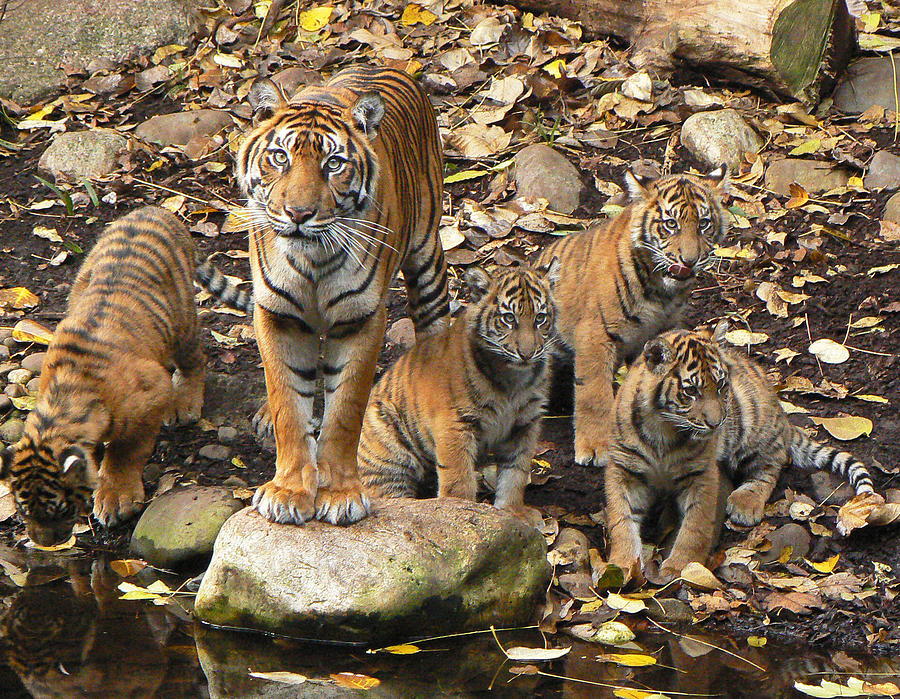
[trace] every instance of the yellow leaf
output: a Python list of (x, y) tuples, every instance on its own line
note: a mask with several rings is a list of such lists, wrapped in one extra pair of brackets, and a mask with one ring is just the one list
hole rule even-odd
[(632, 599), (624, 597), (616, 593), (610, 592), (606, 600), (606, 604), (612, 609), (628, 613), (637, 613), (646, 610), (646, 605), (641, 599)]
[(618, 687), (613, 692), (614, 696), (624, 699), (668, 699), (668, 696), (658, 693), (623, 687)]
[(171, 44), (158, 48), (154, 53), (152, 59), (154, 64), (158, 64), (166, 58), (170, 56), (184, 51), (187, 47), (177, 44)]
[(41, 344), (49, 345), (53, 337), (53, 333), (41, 324), (29, 319), (24, 319), (15, 324), (13, 331), (13, 338), (19, 342), (33, 342)]
[(571, 646), (560, 648), (545, 648), (513, 647), (504, 651), (505, 655), (511, 660), (522, 662), (545, 662), (555, 660), (568, 654), (571, 649)]
[(34, 409), (36, 405), (36, 396), (32, 395), (25, 395), (27, 396), (15, 397), (10, 397), (10, 400), (16, 409), (24, 411), (30, 411)]
[(683, 581), (702, 589), (712, 590), (717, 589), (722, 589), (723, 585), (708, 568), (695, 561), (687, 564), (681, 572), (680, 577)]
[(257, 18), (261, 20), (265, 18), (269, 11), (271, 6), (272, 0), (258, 0), (254, 6), (254, 14)]
[(412, 644), (400, 644), (386, 647), (380, 650), (393, 654), (402, 655), (414, 654), (420, 652), (420, 648)]
[(316, 32), (327, 26), (334, 9), (330, 6), (319, 6), (311, 8), (300, 13), (299, 18), (299, 24), (302, 29), (307, 32)]
[(852, 189), (863, 190), (864, 188), (864, 182), (863, 178), (857, 176), (853, 176), (848, 179), (847, 186)]
[(762, 647), (766, 645), (767, 641), (766, 637), (754, 636), (749, 636), (747, 639), (748, 644), (752, 647)]
[(804, 188), (793, 182), (789, 184), (789, 188), (791, 195), (790, 199), (786, 202), (785, 207), (787, 209), (791, 209), (800, 207), (807, 203), (809, 199), (809, 194)]
[(876, 275), (883, 274), (898, 268), (900, 268), (900, 263), (894, 263), (886, 265), (874, 267), (870, 269), (866, 272), (867, 276), (872, 277)]
[(66, 542), (52, 546), (41, 546), (29, 540), (26, 544), (27, 547), (36, 549), (42, 551), (52, 552), (65, 550), (73, 548), (76, 543), (76, 538), (74, 534)]
[(9, 308), (19, 310), (34, 308), (40, 304), (40, 299), (25, 287), (11, 287), (13, 288), (0, 289), (0, 308)]
[(227, 167), (226, 163), (216, 162), (209, 162), (205, 164), (205, 169), (210, 172), (217, 173), (223, 172)]
[(778, 563), (784, 564), (788, 563), (791, 559), (793, 552), (793, 546), (788, 545), (783, 547), (778, 558)]
[(129, 577), (134, 575), (148, 565), (145, 561), (138, 559), (122, 559), (118, 560), (110, 561), (110, 566), (120, 577)]
[(243, 68), (243, 63), (240, 58), (232, 54), (216, 53), (213, 57), (213, 61), (220, 66), (238, 69)]
[(791, 155), (800, 155), (813, 153), (819, 150), (822, 144), (821, 139), (815, 138), (811, 138), (792, 149), (789, 153)]
[(415, 3), (410, 3), (405, 8), (401, 17), (401, 24), (404, 26), (410, 26), (419, 23), (428, 26), (434, 23), (438, 17), (435, 14)]
[(348, 688), (362, 690), (368, 690), (380, 684), (380, 680), (370, 676), (347, 672), (331, 674), (330, 676), (338, 685)]
[(657, 664), (657, 660), (653, 656), (642, 654), (627, 654), (614, 653), (610, 654), (600, 654), (596, 659), (600, 662), (610, 662), (629, 667), (643, 667)]
[(222, 334), (210, 329), (210, 332), (214, 339), (221, 344), (230, 347), (234, 347), (243, 344), (241, 340)]
[(874, 427), (872, 421), (867, 418), (859, 416), (851, 416), (828, 418), (822, 418), (810, 416), (810, 420), (819, 425), (825, 428), (825, 430), (835, 438), (842, 441), (849, 441), (864, 435), (869, 435)]
[(231, 459), (231, 463), (238, 468), (247, 468), (240, 456), (236, 456)]
[(176, 214), (184, 205), (186, 200), (183, 195), (176, 195), (165, 198), (161, 203), (162, 207)]
[(284, 684), (293, 685), (303, 684), (307, 681), (307, 677), (301, 674), (283, 671), (267, 672), (259, 672), (249, 671), (248, 674), (251, 677)]
[(444, 178), (444, 184), (451, 184), (457, 182), (464, 181), (477, 178), (488, 174), (487, 172), (480, 170), (464, 170), (452, 174)]
[(876, 12), (864, 12), (859, 15), (863, 23), (863, 30), (868, 33), (874, 32), (879, 26), (881, 19), (880, 13)]
[(858, 329), (862, 329), (874, 327), (882, 322), (882, 318), (871, 316), (866, 316), (853, 321), (850, 325), (851, 328)]
[(890, 404), (889, 400), (881, 396), (870, 394), (857, 394), (852, 397), (854, 397), (864, 401), (883, 404)]
[(724, 259), (744, 259), (751, 260), (756, 259), (757, 255), (752, 249), (737, 246), (725, 247), (716, 245), (713, 250), (713, 254)]
[(62, 242), (62, 239), (55, 228), (49, 228), (42, 226), (35, 226), (32, 232), (35, 236), (57, 243)]
[(815, 562), (809, 561), (809, 564), (816, 570), (822, 573), (831, 573), (833, 570), (840, 557), (839, 554), (837, 554), (821, 562)]
[(562, 59), (557, 59), (544, 66), (544, 70), (556, 79), (562, 78), (566, 68), (566, 62)]

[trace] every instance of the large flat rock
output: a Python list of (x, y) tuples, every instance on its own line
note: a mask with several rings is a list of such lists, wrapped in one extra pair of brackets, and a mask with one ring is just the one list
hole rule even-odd
[(227, 520), (216, 540), (212, 560), (196, 597), (195, 609), (202, 620), (219, 625), (240, 627), (323, 640), (373, 640), (482, 629), (492, 625), (520, 625), (532, 618), (551, 573), (543, 537), (532, 527), (492, 506), (453, 499), (375, 500), (371, 516), (346, 528), (313, 521), (302, 526), (270, 523), (249, 507)]
[(0, 23), (0, 95), (23, 104), (29, 104), (58, 90), (66, 76), (60, 65), (86, 66), (92, 59), (105, 58), (118, 61), (150, 51), (159, 46), (187, 41), (191, 33), (191, 12), (204, 4), (199, 0), (28, 0), (8, 3), (5, 18)]

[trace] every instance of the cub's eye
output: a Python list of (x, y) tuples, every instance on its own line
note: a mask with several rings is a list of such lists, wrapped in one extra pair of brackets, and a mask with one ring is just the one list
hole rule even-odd
[(665, 231), (671, 234), (677, 232), (679, 225), (677, 219), (673, 218), (664, 218), (662, 221), (662, 226)]
[(699, 227), (700, 231), (706, 231), (711, 227), (712, 223), (710, 217), (702, 217), (699, 221)]
[(274, 149), (269, 152), (269, 158), (272, 163), (277, 166), (282, 167), (286, 165), (289, 161), (289, 157), (287, 153), (283, 150), (279, 149)]
[(505, 312), (501, 314), (501, 321), (508, 326), (513, 327), (516, 323), (516, 318), (514, 314), (509, 312)]
[(342, 169), (347, 161), (343, 158), (339, 156), (331, 156), (323, 163), (323, 168), (326, 173), (335, 173)]
[(696, 385), (692, 384), (686, 384), (682, 386), (682, 393), (689, 399), (693, 400), (699, 397), (700, 393), (699, 389)]
[(535, 325), (538, 326), (542, 325), (546, 322), (548, 317), (546, 313), (540, 312), (535, 315)]

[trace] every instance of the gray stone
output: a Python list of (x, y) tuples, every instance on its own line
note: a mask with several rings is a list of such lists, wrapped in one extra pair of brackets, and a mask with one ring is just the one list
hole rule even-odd
[(900, 157), (887, 151), (880, 151), (875, 154), (870, 164), (864, 180), (864, 186), (868, 189), (900, 189)]
[(10, 371), (7, 375), (7, 381), (10, 383), (21, 384), (25, 384), (33, 377), (33, 373), (27, 369), (20, 368)]
[(798, 184), (810, 193), (818, 193), (847, 185), (851, 173), (842, 168), (836, 168), (826, 162), (797, 158), (786, 158), (770, 164), (765, 173), (765, 184), (767, 188), (775, 192), (786, 196), (790, 195), (789, 185), (793, 182)]
[(243, 503), (232, 496), (230, 489), (218, 487), (188, 486), (172, 488), (153, 500), (141, 516), (132, 535), (131, 546), (133, 551), (153, 565), (165, 568), (171, 568), (211, 554), (217, 534), (224, 522), (243, 507)]
[(793, 522), (784, 525), (765, 537), (773, 544), (768, 551), (755, 554), (762, 563), (770, 563), (779, 559), (785, 547), (791, 547), (790, 560), (795, 561), (807, 555), (810, 549), (811, 537), (805, 527)]
[(549, 146), (542, 144), (533, 144), (520, 151), (515, 158), (515, 177), (518, 194), (523, 197), (533, 199), (543, 198), (548, 200), (552, 209), (565, 214), (571, 214), (578, 206), (583, 186), (579, 172), (564, 156)]
[(127, 147), (127, 139), (112, 129), (92, 129), (73, 133), (62, 133), (56, 136), (51, 144), (42, 155), (39, 162), (39, 168), (52, 174), (58, 180), (69, 180), (75, 182), (106, 176), (118, 168), (117, 155)]
[(198, 452), (199, 456), (212, 460), (221, 461), (229, 459), (231, 455), (231, 449), (227, 446), (216, 444), (209, 444), (201, 448)]
[(198, 617), (213, 624), (234, 625), (285, 634), (337, 640), (366, 640), (480, 629), (493, 625), (520, 625), (532, 619), (550, 576), (544, 539), (533, 527), (488, 505), (446, 498), (421, 500), (398, 499), (374, 500), (370, 516), (351, 526), (339, 527), (316, 521), (297, 526), (271, 523), (249, 508), (230, 518), (218, 536), (211, 562), (195, 599)]
[[(879, 57), (868, 57), (857, 60), (848, 67), (840, 84), (835, 92), (833, 104), (836, 109), (846, 113), (855, 114), (863, 112), (872, 106), (879, 105), (885, 109), (896, 110), (894, 69), (890, 55)], [(896, 87), (900, 90), (900, 70), (898, 70)]]
[(24, 429), (24, 420), (17, 418), (10, 418), (0, 426), (0, 441), (9, 444), (16, 442), (22, 436)]
[(0, 394), (0, 413), (4, 413), (12, 407), (12, 402), (9, 396), (4, 394)]
[(715, 168), (724, 163), (734, 172), (738, 169), (746, 152), (758, 153), (764, 144), (763, 140), (746, 122), (737, 111), (730, 108), (693, 114), (685, 120), (681, 130), (681, 144), (698, 159), (711, 168)]
[(896, 193), (890, 197), (886, 203), (883, 218), (883, 220), (900, 223), (900, 193)]
[(13, 328), (9, 327), (0, 328), (0, 341), (4, 341), (13, 337)]
[(0, 362), (4, 362), (10, 359), (11, 354), (10, 350), (6, 345), (0, 344)]
[(66, 77), (64, 64), (85, 66), (99, 58), (107, 58), (117, 65), (124, 59), (146, 53), (159, 46), (174, 43), (186, 44), (191, 32), (191, 12), (205, 4), (202, 0), (105, 0), (101, 3), (91, 0), (30, 0), (8, 3), (6, 14), (0, 25), (0, 95), (25, 105), (59, 90)]
[(230, 444), (236, 439), (238, 432), (234, 427), (228, 426), (222, 426), (218, 428), (217, 435), (220, 442), (224, 444)]
[(162, 145), (185, 145), (193, 138), (197, 136), (211, 136), (229, 127), (232, 123), (231, 118), (226, 112), (208, 109), (195, 110), (155, 116), (139, 125), (135, 130), (135, 135), (145, 141)]
[(8, 396), (12, 398), (17, 398), (25, 396), (27, 394), (27, 390), (23, 385), (15, 383), (9, 383), (4, 389), (4, 393)]
[(408, 318), (402, 318), (392, 323), (386, 334), (388, 340), (397, 345), (403, 350), (407, 350), (415, 344), (415, 329), (412, 320)]
[(38, 390), (40, 383), (40, 377), (35, 377), (26, 382), (25, 387), (29, 394), (36, 394)]
[(232, 424), (245, 433), (250, 431), (250, 420), (266, 396), (263, 373), (260, 371), (248, 378), (222, 372), (209, 371), (207, 375), (205, 386), (203, 416), (213, 424)]
[(681, 623), (690, 622), (693, 617), (693, 611), (689, 603), (683, 601), (676, 598), (657, 598), (647, 605), (647, 615), (652, 619), (658, 621), (677, 622)]
[(812, 497), (819, 503), (824, 503), (827, 498), (827, 503), (833, 505), (841, 505), (852, 497), (855, 493), (852, 487), (848, 484), (844, 482), (837, 476), (827, 471), (818, 471), (810, 474), (810, 483), (812, 491)]
[(30, 371), (35, 375), (40, 374), (43, 362), (46, 356), (46, 352), (35, 352), (28, 355), (21, 361), (21, 367)]

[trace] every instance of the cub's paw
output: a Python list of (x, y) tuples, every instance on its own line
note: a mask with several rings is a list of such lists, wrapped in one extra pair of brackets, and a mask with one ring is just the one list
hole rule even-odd
[(608, 443), (604, 441), (594, 441), (587, 438), (575, 438), (575, 461), (580, 465), (588, 466), (592, 465), (596, 467), (601, 468), (605, 466), (608, 458)]
[(138, 479), (137, 482), (125, 485), (119, 484), (100, 484), (94, 495), (94, 501), (93, 514), (97, 521), (107, 528), (112, 527), (132, 517), (142, 509), (144, 502), (144, 492), (142, 483)]
[(754, 526), (760, 523), (763, 517), (765, 504), (754, 492), (740, 489), (731, 492), (727, 499), (726, 512), (733, 523), (743, 526)]
[(629, 558), (615, 555), (611, 555), (608, 563), (617, 566), (622, 570), (624, 577), (624, 584), (632, 584), (639, 587), (645, 582), (640, 556)]
[(657, 570), (648, 570), (646, 578), (655, 585), (663, 586), (668, 584), (680, 576), (683, 569), (688, 562), (683, 561), (673, 560), (670, 558), (664, 561)]
[(370, 502), (368, 497), (363, 491), (359, 483), (340, 489), (319, 486), (315, 501), (316, 519), (339, 525), (351, 524), (365, 518), (370, 512)]
[(315, 495), (302, 488), (292, 489), (281, 487), (270, 481), (257, 488), (252, 501), (252, 506), (264, 517), (272, 522), (290, 524), (302, 524), (312, 519), (315, 513)]
[(254, 415), (251, 421), (251, 427), (259, 442), (268, 447), (274, 446), (275, 442), (274, 424), (270, 412), (268, 401), (262, 404)]
[(180, 370), (176, 370), (173, 374), (172, 380), (174, 393), (174, 417), (177, 424), (182, 425), (194, 423), (200, 418), (203, 405), (203, 373), (188, 379), (183, 375)]

